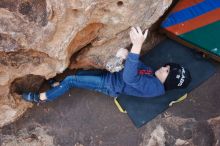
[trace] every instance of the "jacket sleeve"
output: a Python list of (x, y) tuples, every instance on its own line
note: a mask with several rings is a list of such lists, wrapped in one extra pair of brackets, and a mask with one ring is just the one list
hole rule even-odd
[(123, 73), (123, 78), (124, 82), (127, 82), (125, 83), (130, 84), (138, 82), (140, 79), (140, 75), (138, 74), (139, 58), (140, 55), (139, 54), (129, 53), (127, 58), (125, 62), (125, 65)]
[(138, 69), (151, 70), (153, 71), (153, 69), (145, 64), (141, 61), (139, 61)]

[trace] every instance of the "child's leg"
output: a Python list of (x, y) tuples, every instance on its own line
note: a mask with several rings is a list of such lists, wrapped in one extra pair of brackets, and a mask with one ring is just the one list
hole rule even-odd
[(72, 76), (68, 76), (57, 86), (49, 90), (44, 94), (40, 93), (40, 98), (41, 100), (45, 100), (52, 101), (54, 100), (65, 93), (70, 89), (73, 87), (88, 89), (98, 91), (107, 94), (107, 90), (104, 86), (103, 88), (105, 72), (96, 72), (92, 71), (90, 75), (90, 73), (91, 72), (87, 71), (87, 75), (79, 72), (78, 74)]

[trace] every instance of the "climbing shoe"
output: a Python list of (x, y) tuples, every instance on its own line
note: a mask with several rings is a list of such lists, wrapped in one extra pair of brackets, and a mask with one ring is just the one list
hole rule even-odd
[(27, 93), (23, 93), (22, 96), (24, 100), (31, 102), (39, 103), (40, 102), (39, 95), (38, 93), (28, 92)]

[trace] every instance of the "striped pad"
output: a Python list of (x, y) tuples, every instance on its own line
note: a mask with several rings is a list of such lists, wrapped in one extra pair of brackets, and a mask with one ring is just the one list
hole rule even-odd
[(220, 0), (180, 0), (162, 24), (162, 28), (166, 30), (168, 32), (193, 45), (218, 56), (220, 56), (220, 4)]

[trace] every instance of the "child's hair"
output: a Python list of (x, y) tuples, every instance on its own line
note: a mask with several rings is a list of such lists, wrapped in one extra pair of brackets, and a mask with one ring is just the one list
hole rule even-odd
[(166, 80), (165, 79), (164, 87), (165, 85), (165, 90), (177, 89), (182, 88), (186, 88), (189, 84), (191, 81), (191, 76), (189, 70), (188, 70), (182, 66), (178, 64), (174, 63), (167, 63), (163, 66), (165, 66), (169, 65), (170, 66), (170, 70)]

